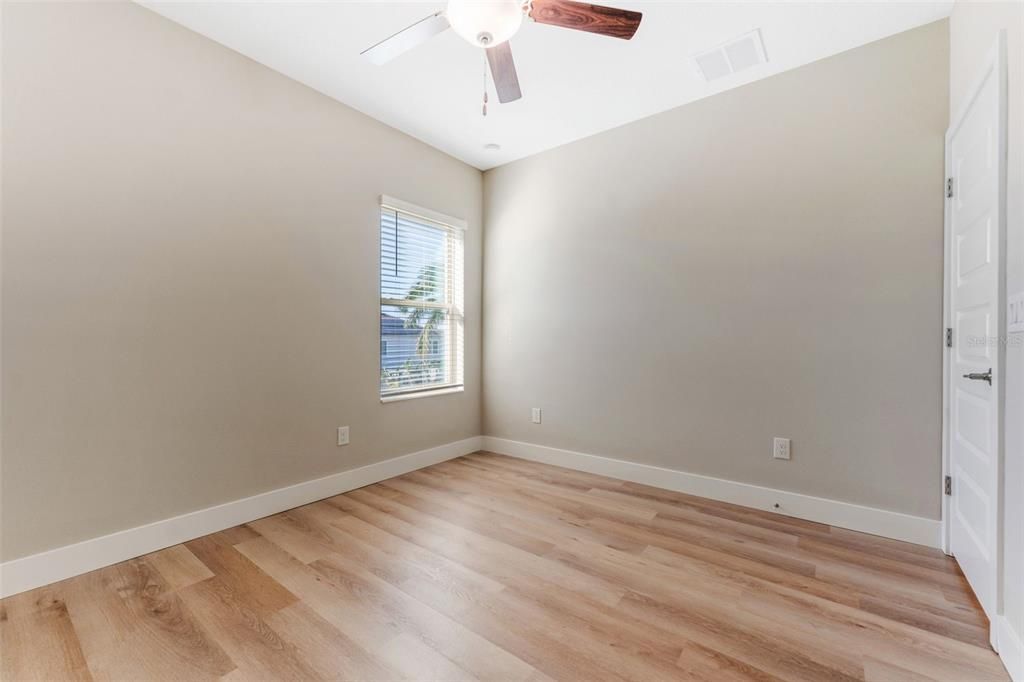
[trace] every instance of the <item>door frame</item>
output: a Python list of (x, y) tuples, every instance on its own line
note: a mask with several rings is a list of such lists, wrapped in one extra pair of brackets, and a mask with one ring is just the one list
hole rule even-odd
[[(994, 550), (996, 573), (993, 613), (987, 614), (994, 624), (996, 615), (1002, 611), (1003, 583), (1002, 567), (1005, 467), (1004, 460), (1005, 420), (1005, 369), (1006, 309), (1006, 264), (1007, 130), (1007, 38), (1005, 29), (998, 32), (995, 43), (986, 56), (980, 73), (973, 82), (968, 98), (951, 122), (945, 137), (945, 180), (954, 176), (950, 155), (950, 144), (989, 76), (995, 77), (999, 115), (997, 148), (998, 158), (998, 199), (996, 224), (997, 272), (997, 344), (998, 370), (995, 377), (998, 427), (996, 453), (997, 476), (995, 545)], [(951, 200), (944, 193), (943, 342), (942, 478), (940, 490), (944, 489), (945, 476), (951, 475), (950, 459), (951, 411), (951, 348), (945, 347), (945, 330), (952, 326), (951, 304), (952, 250)], [(942, 550), (947, 554), (951, 553), (951, 521), (950, 496), (942, 494), (941, 516)], [(990, 636), (995, 647), (995, 628), (991, 628)]]

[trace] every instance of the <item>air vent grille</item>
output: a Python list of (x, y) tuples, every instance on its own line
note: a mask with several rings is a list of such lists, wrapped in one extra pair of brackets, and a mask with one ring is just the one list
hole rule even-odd
[(693, 56), (700, 73), (707, 81), (711, 82), (767, 62), (767, 57), (760, 30), (754, 30), (712, 49)]

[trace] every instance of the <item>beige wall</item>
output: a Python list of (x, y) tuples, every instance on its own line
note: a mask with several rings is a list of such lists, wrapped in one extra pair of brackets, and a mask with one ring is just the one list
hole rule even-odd
[[(935, 518), (940, 514), (943, 138), (948, 122), (948, 26), (942, 21), (499, 168), (485, 173), (484, 422), (485, 434), (619, 458)], [(793, 438), (793, 460), (771, 459), (772, 436)], [(543, 425), (530, 424), (530, 407), (543, 408)]]
[[(6, 560), (480, 433), (480, 172), (132, 3), (36, 4), (6, 4), (3, 20), (3, 497), (2, 556)], [(467, 219), (466, 393), (384, 405), (378, 401), (377, 198), (381, 192)], [(335, 427), (348, 424), (353, 444), (337, 448)]]
[[(1008, 99), (1007, 258), (1008, 274), (1007, 291), (1011, 293), (1024, 290), (1024, 118), (1024, 2), (956, 2), (950, 21), (950, 110), (955, 117), (966, 102), (1001, 29), (1007, 30)], [(1004, 510), (1004, 592), (1003, 611), (1018, 637), (1024, 642), (1024, 345), (1018, 341), (1007, 345), (1006, 372), (1006, 406)]]

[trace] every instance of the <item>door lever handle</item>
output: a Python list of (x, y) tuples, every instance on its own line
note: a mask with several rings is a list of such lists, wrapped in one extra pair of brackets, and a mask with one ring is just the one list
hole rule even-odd
[(992, 383), (992, 370), (990, 367), (986, 372), (982, 373), (972, 373), (964, 374), (962, 377), (971, 380), (986, 381), (991, 387)]

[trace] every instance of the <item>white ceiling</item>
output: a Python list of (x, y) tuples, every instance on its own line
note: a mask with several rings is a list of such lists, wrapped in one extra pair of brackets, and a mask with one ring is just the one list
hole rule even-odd
[[(500, 106), (492, 91), (488, 117), (481, 117), (484, 53), (448, 31), (383, 66), (372, 65), (358, 55), (363, 49), (444, 6), (444, 2), (223, 2), (166, 2), (141, 0), (141, 4), (228, 47), (479, 168), (484, 170), (949, 16), (953, 0), (851, 2), (836, 0), (809, 2), (706, 2), (609, 0), (607, 4), (644, 12), (643, 22), (633, 40), (627, 41), (526, 22), (511, 42), (523, 92), (522, 100)], [(700, 77), (690, 56), (756, 28), (761, 29), (770, 62), (708, 84)], [(483, 149), (487, 143), (501, 144), (500, 152)]]

